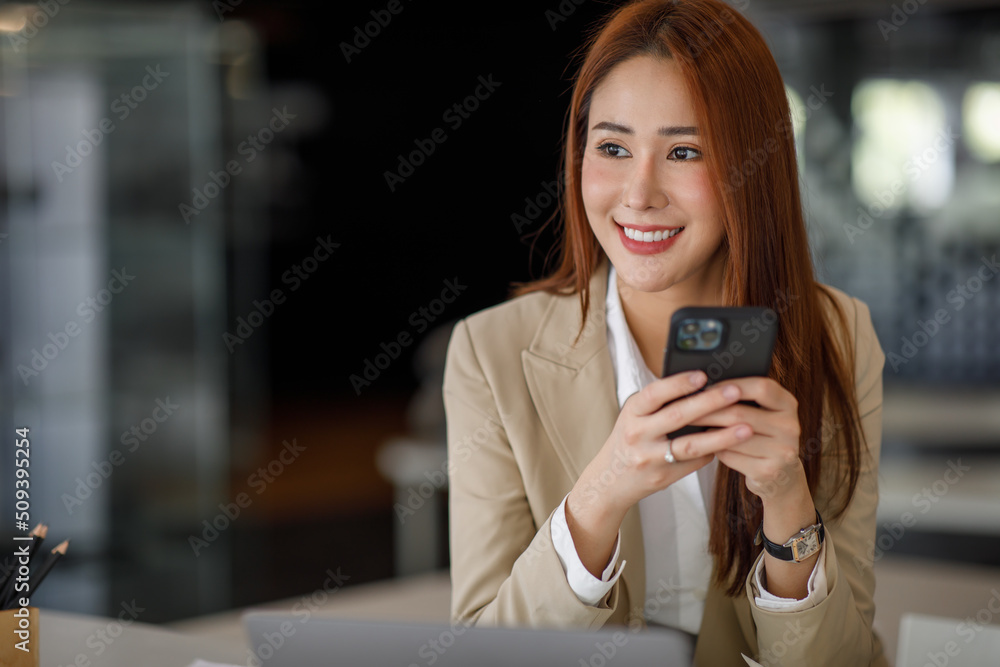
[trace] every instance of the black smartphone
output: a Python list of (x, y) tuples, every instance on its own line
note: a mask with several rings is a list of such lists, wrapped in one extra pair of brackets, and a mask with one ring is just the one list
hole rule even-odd
[[(671, 318), (663, 365), (663, 377), (685, 371), (702, 370), (709, 377), (705, 387), (731, 378), (768, 375), (779, 324), (778, 315), (773, 309), (758, 307), (685, 307), (676, 311)], [(686, 434), (705, 431), (708, 427), (686, 426), (666, 436), (672, 439)], [(754, 401), (741, 401), (748, 404), (757, 405)]]

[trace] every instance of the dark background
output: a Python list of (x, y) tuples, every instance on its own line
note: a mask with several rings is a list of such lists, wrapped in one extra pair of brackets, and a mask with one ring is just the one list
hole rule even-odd
[[(545, 246), (536, 249), (533, 275), (528, 233), (537, 231), (556, 206), (550, 204), (534, 222), (518, 231), (510, 216), (526, 214), (526, 200), (545, 193), (543, 183), (556, 181), (560, 168), (559, 149), (568, 96), (570, 55), (588, 25), (611, 5), (588, 1), (552, 30), (540, 4), (534, 12), (502, 5), (486, 9), (461, 3), (403, 4), (404, 10), (348, 64), (337, 43), (355, 38), (353, 27), (372, 21), (368, 7), (353, 3), (327, 8), (329, 20), (317, 20), (315, 6), (266, 7), (245, 3), (235, 13), (260, 27), (268, 42), (268, 76), (274, 80), (306, 80), (320, 87), (330, 100), (331, 122), (325, 132), (297, 148), (304, 167), (300, 204), (274, 203), (273, 279), (302, 254), (301, 243), (320, 233), (331, 233), (343, 246), (337, 260), (308, 286), (317, 297), (290, 305), (273, 327), (272, 363), (275, 397), (354, 394), (346, 377), (359, 371), (359, 361), (378, 352), (378, 344), (408, 325), (406, 316), (439, 294), (444, 279), (458, 277), (469, 288), (442, 318), (456, 318), (501, 301), (507, 294), (507, 283), (539, 275)], [(399, 154), (407, 156), (438, 127), (448, 136), (415, 172), (391, 192), (384, 172), (398, 170)], [(502, 83), (458, 128), (442, 119), (444, 112), (474, 93), (480, 76)], [(415, 346), (369, 390), (373, 395), (414, 390), (415, 380), (407, 362)], [(295, 363), (283, 353), (291, 347), (330, 350), (308, 367)], [(330, 349), (329, 329), (315, 324), (325, 319), (337, 331), (337, 349)]]
[[(5, 49), (13, 73), (71, 72), (73, 61), (90, 62), (90, 51), (49, 56), (72, 28), (114, 42), (114, 24), (182, 6), (196, 13), (211, 39), (253, 36), (246, 61), (216, 57), (197, 84), (183, 68), (102, 146), (109, 163), (88, 162), (82, 169), (101, 171), (113, 214), (92, 233), (100, 267), (134, 266), (141, 278), (108, 309), (97, 371), (73, 372), (86, 389), (51, 399), (56, 373), (84, 354), (77, 344), (27, 389), (15, 370), (73, 311), (40, 316), (36, 302), (63, 292), (74, 305), (82, 289), (70, 277), (47, 278), (34, 206), (60, 188), (46, 169), (52, 153), (38, 155), (37, 181), (24, 191), (6, 186), (0, 273), (10, 279), (0, 302), (5, 379), (0, 396), (5, 432), (27, 424), (35, 431), (42, 488), (38, 517), (51, 525), (54, 539), (73, 536), (75, 546), (39, 599), (39, 605), (104, 614), (132, 595), (150, 603), (144, 622), (168, 621), (315, 591), (328, 567), (350, 575), (348, 586), (398, 576), (397, 492), (379, 467), (379, 451), (399, 437), (445, 445), (439, 376), (450, 328), (457, 319), (505, 300), (513, 283), (541, 277), (555, 237), (543, 224), (557, 209), (545, 185), (559, 180), (562, 135), (577, 51), (594, 23), (620, 3), (593, 0), (531, 3), (400, 2), (402, 9), (347, 61), (342, 51), (388, 2), (241, 2), (220, 14), (223, 3), (102, 3), (74, 0), (31, 43), (30, 60)], [(1000, 204), (977, 210), (983, 234), (956, 232), (943, 242), (930, 233), (964, 202), (955, 194), (940, 218), (906, 209), (845, 249), (841, 226), (861, 203), (851, 187), (852, 89), (864, 78), (920, 79), (937, 86), (953, 117), (966, 82), (1000, 81), (1000, 9), (996, 2), (928, 1), (886, 40), (877, 25), (893, 13), (892, 1), (738, 2), (770, 43), (787, 84), (807, 98), (810, 85), (828, 84), (838, 95), (805, 126), (803, 187), (819, 277), (868, 302), (885, 351), (943, 302), (954, 276), (964, 280), (999, 244)], [(941, 474), (944, 459), (965, 456), (985, 478), (996, 465), (1000, 434), (961, 423), (944, 437), (897, 429), (910, 415), (888, 411), (891, 394), (941, 405), (976, 386), (980, 416), (996, 408), (1000, 297), (995, 281), (984, 288), (969, 335), (953, 325), (934, 341), (943, 350), (974, 350), (960, 362), (926, 353), (898, 373), (887, 372), (883, 470), (899, 503)], [(174, 111), (198, 102), (199, 88), (219, 103), (214, 131), (201, 141), (217, 170), (249, 134), (264, 126), (273, 106), (299, 115), (262, 155), (264, 170), (239, 176), (204, 215), (185, 228), (175, 206), (207, 181), (204, 167), (185, 173), (191, 148), (150, 150), (141, 139), (183, 128), (186, 121)], [(989, 487), (980, 493), (991, 510), (973, 530), (936, 515), (892, 544), (895, 553), (998, 565), (999, 513)], [(88, 500), (92, 524), (66, 513), (59, 496), (118, 444), (120, 432), (148, 415), (154, 397), (177, 395), (184, 406)], [(192, 558), (189, 537), (248, 486), (248, 476), (275, 459), (292, 437), (309, 448), (200, 556)], [(276, 287), (288, 298), (231, 354), (220, 338)], [(185, 262), (199, 254), (204, 231), (217, 224), (221, 248), (210, 259), (224, 277), (220, 285), (201, 284)], [(384, 177), (440, 127), (448, 137), (392, 191)], [(282, 278), (314, 250), (317, 236), (341, 245), (293, 292)], [(350, 382), (405, 332), (414, 340), (359, 392)], [(500, 84), (456, 129), (442, 115), (473, 94), (482, 76)], [(440, 297), (447, 280), (467, 286), (422, 333), (410, 318)], [(151, 57), (139, 56), (118, 74), (101, 77), (108, 100), (126, 88)], [(975, 192), (996, 190), (997, 164), (978, 164), (959, 145), (953, 161), (975, 167), (982, 180)], [(79, 397), (99, 399), (98, 424), (60, 421)], [(195, 408), (218, 400), (219, 437), (199, 435)], [(208, 349), (155, 364), (162, 350), (196, 338), (207, 330)], [(32, 131), (9, 95), (0, 106), (15, 133)], [(38, 273), (25, 300), (14, 280), (20, 265)], [(169, 368), (180, 367), (202, 392), (180, 393)], [(4, 168), (12, 173), (18, 159), (11, 133), (4, 138)], [(435, 568), (447, 567), (446, 534), (437, 534)], [(153, 263), (176, 261), (177, 276), (155, 278)], [(245, 96), (229, 94), (235, 74), (253, 79)], [(5, 491), (12, 447), (0, 446)], [(190, 305), (209, 293), (219, 302), (204, 311)], [(165, 288), (187, 280), (191, 289), (177, 297)], [(165, 103), (186, 85), (191, 89), (175, 108)], [(202, 371), (220, 368), (219, 382), (206, 384)], [(152, 325), (142, 305), (156, 304), (158, 320)], [(77, 137), (77, 126), (43, 130)], [(12, 204), (30, 199), (28, 215)]]

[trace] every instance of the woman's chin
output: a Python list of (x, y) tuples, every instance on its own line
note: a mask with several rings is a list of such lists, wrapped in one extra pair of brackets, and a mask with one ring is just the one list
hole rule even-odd
[(666, 270), (650, 270), (648, 266), (629, 266), (626, 262), (624, 266), (615, 265), (618, 278), (619, 290), (627, 289), (647, 293), (653, 293), (665, 291), (676, 283), (676, 277)]

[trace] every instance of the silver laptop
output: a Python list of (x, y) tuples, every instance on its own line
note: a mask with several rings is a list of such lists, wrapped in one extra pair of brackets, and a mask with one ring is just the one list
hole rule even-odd
[(668, 630), (650, 629), (635, 633), (624, 627), (617, 630), (548, 630), (465, 626), (460, 624), (368, 621), (312, 616), (308, 618), (265, 612), (246, 612), (242, 617), (253, 651), (265, 667), (325, 667), (339, 665), (354, 667), (556, 667), (647, 667), (654, 664), (664, 667), (691, 667), (693, 659), (687, 638)]
[(900, 622), (896, 667), (924, 667), (928, 665), (936, 665), (952, 667), (995, 667), (1000, 664), (1000, 626), (991, 624), (1000, 620), (1000, 607), (996, 615), (990, 608), (984, 608), (977, 617), (966, 619), (953, 619), (908, 613), (903, 615)]

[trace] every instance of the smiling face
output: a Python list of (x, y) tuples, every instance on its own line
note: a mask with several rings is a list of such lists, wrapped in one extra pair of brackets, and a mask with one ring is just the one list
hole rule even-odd
[(584, 151), (581, 180), (584, 205), (591, 228), (617, 271), (621, 282), (640, 292), (662, 292), (678, 285), (699, 295), (698, 301), (715, 301), (721, 293), (724, 262), (722, 243), (724, 233), (719, 206), (712, 190), (708, 168), (702, 156), (703, 143), (690, 94), (675, 62), (642, 54), (617, 64), (592, 92)]

